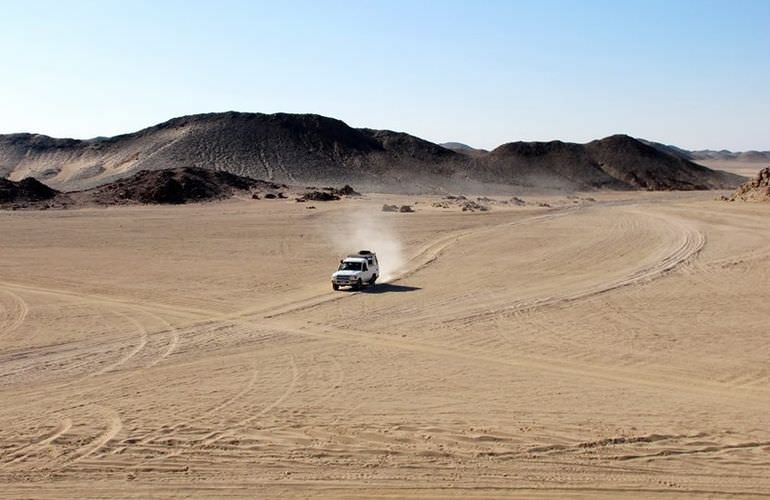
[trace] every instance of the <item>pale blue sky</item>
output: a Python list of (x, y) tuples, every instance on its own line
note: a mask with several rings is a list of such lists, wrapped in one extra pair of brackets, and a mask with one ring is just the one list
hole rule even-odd
[(487, 149), (508, 141), (561, 139), (581, 142), (620, 132), (691, 148), (770, 149), (770, 0), (568, 1), (253, 1), (0, 1), (0, 45), (3, 54), (0, 78), (0, 133), (27, 131), (81, 138), (134, 131), (179, 115), (211, 111), (310, 112), (339, 118), (351, 125), (402, 130), (436, 142), (459, 141)]

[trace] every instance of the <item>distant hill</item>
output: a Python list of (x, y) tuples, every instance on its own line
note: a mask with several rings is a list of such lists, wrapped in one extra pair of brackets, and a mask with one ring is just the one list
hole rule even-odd
[(489, 155), (478, 160), (479, 167), (488, 166), (487, 175), (533, 186), (562, 184), (565, 189), (576, 186), (581, 189), (602, 188), (621, 189), (671, 190), (720, 189), (734, 186), (743, 179), (738, 176), (705, 168), (677, 155), (662, 151), (641, 141), (625, 135), (616, 135), (584, 144), (566, 143), (561, 141), (541, 142), (518, 142), (505, 144), (492, 151)]
[(748, 178), (752, 178), (764, 167), (770, 164), (770, 151), (753, 151), (735, 152), (727, 150), (705, 150), (689, 151), (674, 146), (653, 142), (646, 142), (658, 149), (678, 156), (715, 170), (722, 170)]
[(438, 144), (445, 148), (467, 156), (476, 157), (482, 156), (488, 153), (489, 151), (482, 149), (478, 149), (462, 143), (456, 142), (446, 142)]
[(293, 184), (352, 184), (361, 189), (397, 192), (440, 192), (448, 190), (491, 190), (514, 186), (535, 189), (702, 189), (735, 187), (745, 179), (704, 168), (680, 156), (658, 149), (626, 136), (616, 136), (582, 145), (556, 141), (547, 143), (508, 143), (490, 152), (478, 150), (473, 154), (461, 153), (402, 132), (350, 127), (340, 120), (311, 114), (269, 114), (228, 112), (183, 116), (130, 134), (86, 140), (58, 139), (32, 134), (0, 135), (0, 176), (15, 180), (32, 176), (62, 191), (83, 190), (119, 180), (143, 170), (154, 171), (192, 167)]
[(734, 152), (726, 150), (717, 151), (709, 150), (701, 150), (699, 151), (691, 151), (691, 156), (695, 161), (706, 160), (725, 160), (730, 161), (753, 162), (770, 163), (770, 151), (754, 151)]
[(752, 151), (735, 152), (728, 150), (687, 150), (671, 145), (642, 140), (642, 141), (662, 151), (677, 155), (695, 162), (704, 161), (747, 162), (770, 163), (770, 151)]

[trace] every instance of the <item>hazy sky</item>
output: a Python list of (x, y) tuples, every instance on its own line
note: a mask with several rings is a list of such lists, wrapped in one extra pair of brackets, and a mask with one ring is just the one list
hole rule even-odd
[(351, 125), (405, 131), (436, 142), (458, 141), (487, 149), (508, 141), (561, 139), (582, 142), (619, 132), (692, 148), (770, 149), (770, 0), (746, 1), (463, 1), (207, 1), (0, 1), (0, 133), (30, 131), (61, 137), (85, 138), (133, 131), (179, 115), (213, 111), (310, 112), (339, 118)]

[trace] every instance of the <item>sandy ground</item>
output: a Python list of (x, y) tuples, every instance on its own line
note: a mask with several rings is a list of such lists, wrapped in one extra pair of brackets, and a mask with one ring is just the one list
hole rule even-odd
[[(435, 209), (423, 198), (415, 214), (381, 214), (380, 204), (416, 199), (376, 196), (307, 208), (302, 204), (279, 201), (241, 201), (195, 206), (0, 213), (0, 498), (276, 498), (388, 498), (605, 497), (770, 496), (770, 222), (770, 205), (717, 202), (716, 193), (658, 194), (621, 193), (601, 196), (597, 201), (550, 199), (552, 207), (495, 208), (487, 214)], [(331, 292), (329, 279), (344, 244), (356, 245), (357, 225), (371, 223), (376, 238), (395, 239), (404, 251), (399, 278), (363, 292)]]
[(765, 161), (756, 162), (723, 160), (698, 160), (697, 163), (704, 166), (714, 169), (722, 170), (750, 178), (756, 177), (760, 170), (770, 165)]

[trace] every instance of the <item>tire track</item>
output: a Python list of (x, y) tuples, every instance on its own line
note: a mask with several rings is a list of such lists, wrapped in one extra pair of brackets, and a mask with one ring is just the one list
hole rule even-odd
[(131, 351), (117, 361), (90, 374), (86, 376), (87, 378), (97, 376), (114, 370), (127, 362), (141, 351), (148, 344), (148, 330), (134, 318), (124, 313), (112, 311), (116, 315), (125, 319), (135, 326), (139, 332), (139, 342)]
[(139, 312), (155, 319), (159, 322), (164, 325), (164, 329), (160, 333), (167, 333), (168, 341), (168, 345), (158, 358), (150, 362), (145, 368), (153, 367), (170, 356), (177, 348), (181, 337), (179, 329), (174, 326), (167, 320), (159, 315), (142, 308), (135, 308), (136, 312)]
[(510, 305), (454, 318), (448, 319), (445, 323), (461, 323), (468, 324), (503, 316), (513, 315), (576, 301), (596, 296), (629, 286), (652, 281), (672, 271), (695, 257), (705, 247), (705, 237), (700, 231), (679, 222), (669, 220), (665, 217), (652, 215), (660, 220), (665, 221), (679, 228), (681, 237), (676, 247), (661, 259), (650, 265), (634, 270), (623, 278), (593, 285), (582, 290), (569, 294), (543, 298), (537, 298), (518, 301)]
[(292, 374), (291, 380), (288, 386), (281, 396), (257, 413), (238, 422), (236, 425), (241, 427), (263, 416), (282, 403), (294, 392), (299, 378), (299, 373), (293, 354), (290, 358), (290, 363)]
[[(184, 327), (194, 327), (214, 320), (219, 321), (231, 320), (258, 315), (263, 315), (268, 319), (306, 310), (331, 302), (344, 299), (364, 292), (355, 292), (343, 294), (325, 293), (263, 309), (246, 309), (233, 314), (225, 314), (215, 311), (156, 303), (150, 303), (123, 298), (118, 298), (50, 288), (32, 285), (0, 281), (0, 285), (9, 288), (54, 296), (76, 298), (81, 301), (117, 307), (138, 309), (150, 314), (168, 313), (185, 317), (192, 321)], [(494, 231), (501, 227), (528, 224), (563, 216), (585, 209), (585, 207), (568, 207), (552, 209), (546, 213), (523, 218), (519, 220), (461, 231), (444, 236), (427, 244), (414, 256), (408, 262), (408, 267), (386, 282), (391, 283), (404, 279), (431, 264), (451, 245), (475, 234)]]
[[(252, 375), (242, 389), (232, 396), (224, 400), (195, 417), (178, 422), (171, 427), (171, 431), (177, 431), (181, 428), (201, 421), (243, 398), (246, 394), (252, 390), (258, 379), (259, 371), (257, 367), (252, 370)], [(156, 430), (133, 439), (130, 444), (137, 443), (141, 445), (146, 445), (152, 443), (155, 438), (159, 437), (163, 434), (162, 430)]]
[[(407, 262), (406, 269), (395, 273), (395, 277), (381, 283), (396, 283), (408, 277), (425, 268), (434, 262), (451, 246), (467, 238), (481, 233), (497, 231), (501, 227), (515, 226), (539, 222), (568, 215), (578, 209), (570, 207), (569, 209), (556, 209), (550, 213), (529, 217), (516, 221), (455, 232), (437, 239), (426, 245)], [(321, 294), (311, 298), (288, 304), (288, 309), (286, 304), (261, 311), (250, 311), (240, 316), (245, 317), (260, 313), (266, 319), (271, 319), (293, 313), (306, 311), (316, 307), (357, 295), (365, 292), (355, 291), (350, 293), (336, 294), (332, 292)]]
[(64, 290), (28, 284), (0, 281), (0, 285), (7, 289), (19, 290), (39, 294), (59, 297), (76, 298), (79, 302), (111, 305), (115, 307), (129, 308), (136, 307), (142, 309), (182, 316), (192, 320), (200, 320), (218, 316), (220, 314), (213, 311), (181, 306), (162, 304), (155, 302), (148, 302), (124, 298), (114, 297)]
[(280, 328), (286, 333), (323, 339), (333, 339), (346, 344), (353, 342), (389, 349), (394, 349), (440, 357), (456, 358), (484, 364), (490, 363), (515, 368), (543, 371), (573, 379), (577, 377), (600, 380), (614, 384), (633, 385), (655, 389), (675, 389), (684, 393), (717, 397), (726, 402), (737, 404), (741, 408), (748, 403), (754, 404), (757, 408), (766, 409), (768, 395), (765, 391), (731, 387), (724, 384), (696, 379), (676, 378), (644, 371), (636, 371), (575, 362), (563, 359), (554, 360), (511, 353), (501, 356), (469, 349), (460, 350), (425, 342), (414, 342), (395, 337), (373, 336), (349, 329), (342, 330), (326, 327), (321, 330), (315, 330), (304, 324), (284, 322)]
[[(691, 267), (689, 277), (696, 286), (703, 287), (712, 290), (715, 295), (723, 293), (721, 283), (715, 281), (714, 274), (715, 269), (731, 268), (739, 264), (746, 264), (746, 268), (742, 270), (742, 274), (753, 274), (756, 281), (767, 283), (767, 266), (763, 266), (759, 275), (757, 271), (757, 263), (765, 261), (769, 254), (766, 247), (756, 251), (740, 254), (736, 256), (724, 258), (706, 263), (698, 262), (693, 263)], [(751, 372), (745, 373), (749, 366), (741, 368), (745, 372), (722, 380), (725, 384), (737, 387), (765, 387), (770, 375), (767, 368), (764, 364)], [(764, 296), (758, 296), (754, 294), (747, 294), (742, 300), (753, 304), (755, 311), (762, 311), (766, 309), (767, 303)], [(770, 352), (770, 340), (766, 340), (763, 345), (754, 347), (765, 352)]]
[[(299, 377), (299, 373), (293, 356), (290, 356), (290, 362), (292, 373), (292, 378), (286, 390), (274, 401), (257, 413), (238, 422), (234, 425), (218, 431), (214, 431), (205, 436), (197, 442), (192, 443), (188, 449), (178, 449), (162, 455), (145, 460), (133, 466), (133, 468), (138, 469), (145, 467), (150, 463), (177, 457), (194, 452), (196, 448), (207, 447), (212, 445), (221, 439), (228, 436), (234, 430), (245, 425), (254, 420), (263, 416), (279, 405), (289, 397), (295, 390)], [(257, 379), (257, 374), (256, 369), (251, 379), (250, 386), (253, 386)], [(249, 390), (243, 390), (241, 396), (246, 394)], [(220, 409), (230, 404), (231, 402), (221, 406)], [(193, 420), (195, 421), (202, 420), (202, 418)]]
[(40, 438), (36, 441), (20, 448), (10, 453), (7, 461), (0, 463), (0, 468), (12, 465), (19, 462), (23, 461), (33, 455), (35, 451), (49, 444), (69, 431), (72, 426), (72, 420), (68, 418), (64, 418), (59, 423), (55, 429)]
[(122, 421), (117, 413), (113, 410), (109, 408), (103, 408), (103, 413), (105, 417), (106, 427), (105, 431), (88, 443), (68, 455), (61, 463), (57, 464), (60, 469), (78, 462), (94, 454), (105, 446), (119, 434), (123, 426)]
[(10, 334), (17, 330), (25, 321), (29, 312), (29, 308), (27, 302), (20, 296), (7, 288), (0, 291), (9, 296), (15, 305), (16, 313), (14, 318), (13, 315), (9, 322), (6, 317), (7, 324), (0, 328), (0, 336), (2, 336)]

